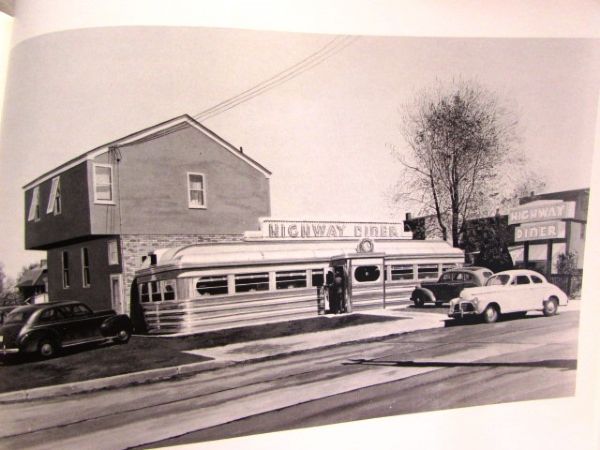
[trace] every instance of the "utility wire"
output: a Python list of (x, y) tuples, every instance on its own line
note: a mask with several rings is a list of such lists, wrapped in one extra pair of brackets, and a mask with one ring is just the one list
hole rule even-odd
[(248, 89), (237, 95), (201, 112), (193, 117), (197, 120), (202, 121), (224, 112), (269, 90), (285, 82), (322, 63), (359, 39), (359, 37), (343, 36), (337, 36), (320, 49), (295, 64), (253, 87)]

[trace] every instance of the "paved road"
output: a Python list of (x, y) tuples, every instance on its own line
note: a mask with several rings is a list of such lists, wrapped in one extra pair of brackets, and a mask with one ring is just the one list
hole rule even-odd
[(387, 415), (500, 402), (574, 395), (575, 382), (578, 312), (566, 312), (553, 318), (536, 317), (506, 321), (492, 325), (478, 324), (413, 332), (393, 339), (350, 345), (252, 364), (241, 365), (204, 373), (185, 379), (58, 399), (10, 405), (10, 415), (5, 415), (0, 436), (0, 448), (86, 448), (92, 441), (95, 448), (122, 448), (140, 445), (171, 445), (240, 435)]

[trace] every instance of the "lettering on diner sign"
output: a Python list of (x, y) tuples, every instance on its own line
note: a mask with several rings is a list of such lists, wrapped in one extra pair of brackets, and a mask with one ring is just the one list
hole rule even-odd
[(301, 221), (272, 221), (263, 221), (261, 226), (264, 238), (277, 239), (319, 239), (370, 238), (405, 239), (413, 238), (410, 233), (404, 232), (404, 228), (403, 224), (397, 223), (371, 223), (349, 222), (336, 222), (314, 221), (309, 222)]
[(524, 225), (520, 226), (515, 229), (515, 242), (519, 242), (539, 240), (556, 239), (564, 238), (566, 234), (565, 231), (565, 223), (561, 221), (554, 221), (550, 222), (546, 222)]
[(548, 203), (549, 202), (540, 203), (534, 202), (528, 205), (524, 205), (514, 208), (509, 211), (509, 224), (515, 224), (533, 222), (546, 221), (556, 219), (574, 218), (575, 214), (575, 202), (569, 202), (557, 201)]

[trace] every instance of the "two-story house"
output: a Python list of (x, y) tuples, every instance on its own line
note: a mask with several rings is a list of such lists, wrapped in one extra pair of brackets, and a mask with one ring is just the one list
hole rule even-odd
[(129, 292), (135, 270), (139, 268), (144, 256), (156, 248), (211, 242), (240, 241), (245, 231), (257, 228), (258, 218), (270, 215), (270, 171), (186, 114), (93, 149), (53, 169), (24, 186), (25, 216), (25, 249), (47, 250), (48, 288), (50, 300), (84, 299), (94, 309), (112, 308), (120, 312), (129, 313)]

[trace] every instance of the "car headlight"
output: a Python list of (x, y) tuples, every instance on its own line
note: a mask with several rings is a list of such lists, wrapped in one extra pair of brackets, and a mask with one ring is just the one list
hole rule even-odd
[(471, 300), (471, 301), (475, 308), (477, 308), (479, 303), (479, 299), (477, 297), (473, 297)]

